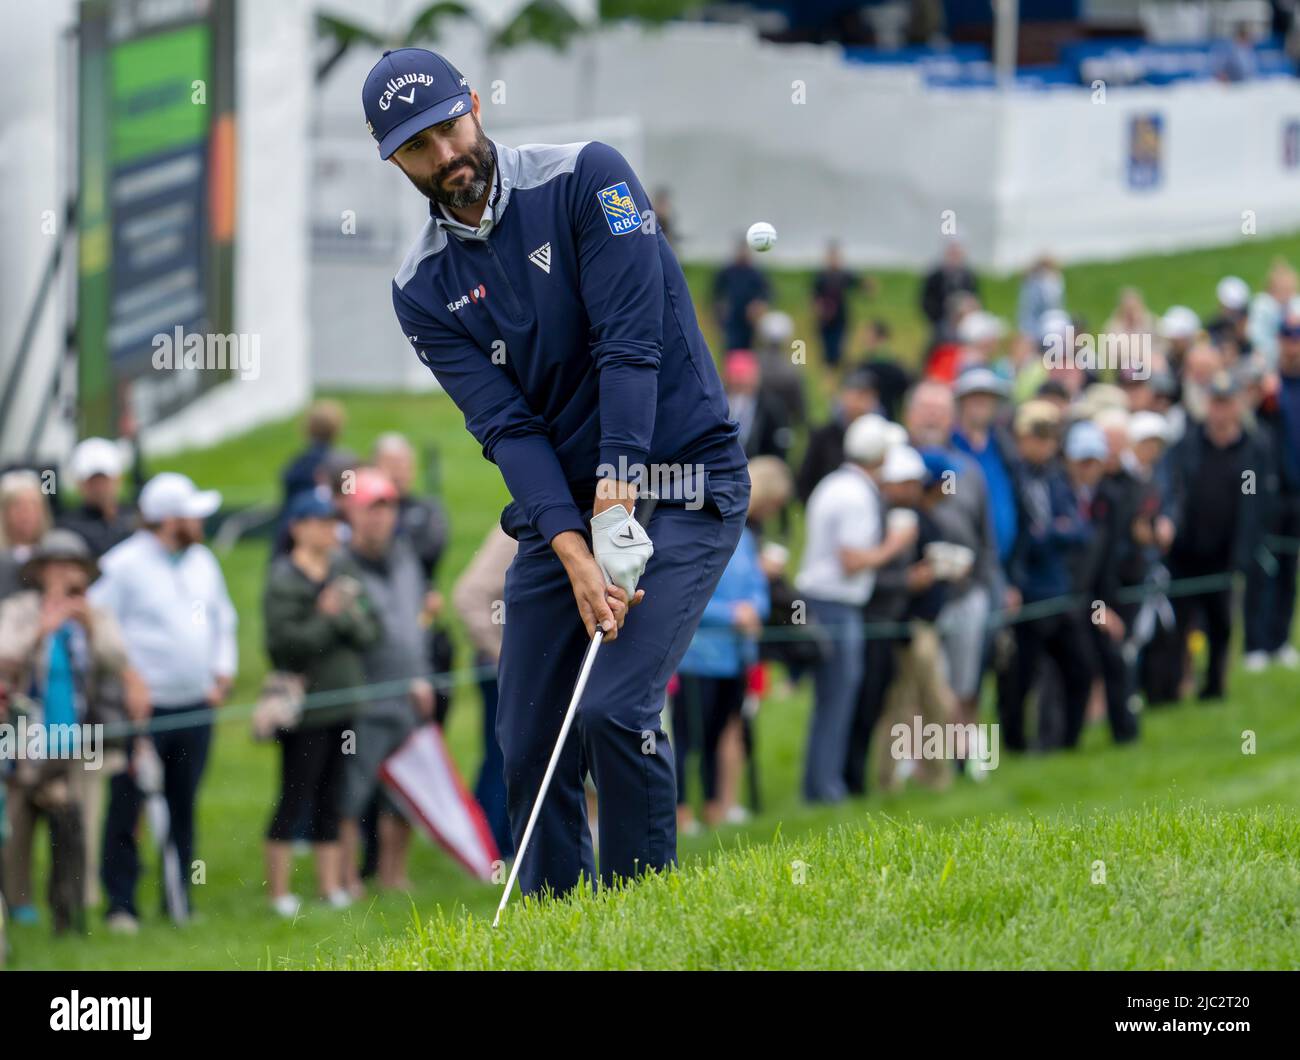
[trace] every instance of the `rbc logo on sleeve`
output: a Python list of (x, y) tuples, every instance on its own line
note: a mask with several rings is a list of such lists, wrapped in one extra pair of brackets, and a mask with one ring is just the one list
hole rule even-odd
[(627, 182), (621, 182), (596, 192), (597, 196), (612, 234), (619, 236), (638, 230), (641, 226), (642, 220), (633, 200)]

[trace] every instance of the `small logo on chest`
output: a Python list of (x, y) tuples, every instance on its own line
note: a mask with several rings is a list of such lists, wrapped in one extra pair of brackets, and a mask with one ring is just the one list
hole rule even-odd
[(472, 302), (476, 303), (485, 299), (487, 293), (484, 285), (480, 284), (474, 288), (467, 294), (451, 302), (447, 303), (447, 308), (449, 312), (457, 312)]
[(529, 260), (544, 272), (549, 275), (551, 267), (552, 250), (550, 242), (548, 241), (533, 251), (528, 256)]

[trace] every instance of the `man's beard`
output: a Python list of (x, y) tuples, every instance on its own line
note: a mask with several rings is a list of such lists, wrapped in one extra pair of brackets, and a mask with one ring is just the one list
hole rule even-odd
[(201, 528), (196, 528), (180, 523), (176, 529), (175, 536), (178, 549), (182, 551), (203, 540), (203, 533)]
[[(477, 203), (484, 195), (491, 179), (494, 161), (490, 143), (476, 117), (469, 115), (475, 124), (477, 135), (476, 142), (467, 153), (457, 157), (424, 184), (412, 177), (412, 182), (426, 197), (451, 209), (462, 209)], [(458, 185), (456, 189), (451, 191), (442, 190), (446, 178), (463, 166), (469, 166), (474, 174), (468, 183)]]

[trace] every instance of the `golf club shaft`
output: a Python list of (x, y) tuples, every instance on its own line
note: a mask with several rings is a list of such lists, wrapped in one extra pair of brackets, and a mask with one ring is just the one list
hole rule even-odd
[(507, 883), (492, 924), (495, 929), (511, 894), (544, 800), (574, 718), (598, 650), (603, 640), (604, 630), (597, 629), (587, 649), (575, 688), (521, 841), (515, 857)]
[[(545, 797), (560, 756), (597, 653), (598, 648), (603, 641), (604, 631), (597, 629), (586, 652), (572, 698), (565, 716), (554, 748), (517, 852), (501, 899), (492, 924), (495, 929), (511, 894)], [(642, 526), (647, 526), (658, 502), (658, 497), (653, 494), (642, 494), (635, 506), (635, 513)]]

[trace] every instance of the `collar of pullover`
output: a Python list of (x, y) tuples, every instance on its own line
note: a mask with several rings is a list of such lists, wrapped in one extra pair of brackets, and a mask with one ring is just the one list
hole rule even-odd
[(478, 227), (465, 224), (457, 219), (440, 203), (430, 203), (430, 214), (436, 224), (462, 239), (485, 241), (498, 223), (508, 204), (511, 191), (516, 182), (519, 165), (519, 152), (490, 140), (494, 160), (491, 192)]

